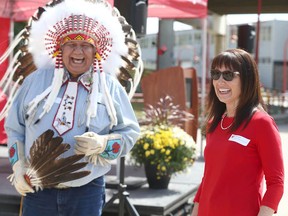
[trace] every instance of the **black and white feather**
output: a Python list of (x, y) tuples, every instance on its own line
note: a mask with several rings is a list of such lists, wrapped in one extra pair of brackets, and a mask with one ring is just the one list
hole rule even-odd
[[(45, 188), (52, 188), (57, 186), (62, 183), (82, 178), (90, 174), (90, 171), (78, 171), (85, 167), (88, 162), (78, 162), (86, 155), (73, 155), (65, 158), (61, 155), (70, 149), (70, 145), (68, 144), (62, 143), (63, 139), (59, 136), (53, 137), (55, 133), (51, 130), (47, 130), (42, 134), (34, 141), (29, 153), (27, 164), (27, 170), (25, 176), (26, 182), (38, 191), (39, 189), (42, 190)], [(13, 182), (14, 175), (12, 174), (10, 177), (10, 181)]]

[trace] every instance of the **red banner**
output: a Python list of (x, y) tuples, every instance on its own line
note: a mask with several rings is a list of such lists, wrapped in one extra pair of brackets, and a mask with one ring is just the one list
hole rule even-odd
[[(9, 41), (10, 23), (10, 19), (8, 18), (2, 18), (0, 17), (0, 56), (2, 56), (7, 49), (9, 45)], [(6, 144), (7, 140), (7, 136), (4, 129), (4, 118), (1, 122), (0, 120), (0, 144)], [(0, 111), (3, 109), (7, 101), (7, 98), (5, 94), (3, 94), (1, 88), (0, 90)], [(0, 78), (1, 80), (6, 71), (8, 66), (8, 59), (1, 64), (0, 65)]]
[[(9, 41), (10, 23), (10, 19), (8, 18), (1, 18), (0, 16), (0, 27), (1, 25), (0, 32), (0, 56), (2, 56), (8, 47), (9, 45)], [(6, 70), (8, 66), (8, 58), (6, 61), (1, 64), (0, 65), (0, 78), (1, 80), (3, 76), (6, 71)]]
[[(6, 144), (7, 142), (7, 135), (4, 128), (5, 120), (6, 119), (4, 119), (0, 121), (0, 145), (2, 144)], [(7, 101), (7, 97), (2, 91), (0, 87), (0, 112), (3, 109)]]

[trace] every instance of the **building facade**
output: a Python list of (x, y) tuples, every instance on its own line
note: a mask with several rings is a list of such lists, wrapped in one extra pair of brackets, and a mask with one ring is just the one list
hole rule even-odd
[[(269, 21), (261, 22), (260, 27), (258, 58), (258, 64), (260, 75), (260, 79), (263, 87), (270, 89), (284, 91), (285, 86), (287, 87), (287, 79), (288, 75), (285, 66), (288, 60), (288, 37), (286, 33), (288, 30), (288, 21), (271, 20), (273, 21)], [(175, 31), (173, 54), (174, 66), (178, 65), (187, 68), (192, 67), (196, 69), (198, 78), (201, 78), (203, 73), (202, 70), (202, 54), (203, 50), (202, 35), (202, 31), (198, 29), (190, 29), (192, 30)], [(157, 66), (157, 56), (163, 54), (157, 46), (157, 34), (151, 34), (139, 39), (142, 50), (144, 64), (146, 69), (151, 70), (156, 70)], [(207, 65), (205, 73), (206, 73), (206, 77), (210, 77), (209, 71), (210, 63), (213, 58), (216, 54), (215, 47), (217, 46), (214, 32), (208, 30), (207, 41), (207, 50), (206, 59)], [(226, 42), (226, 48), (237, 48), (238, 40), (237, 35), (239, 26), (232, 25), (227, 27)], [(254, 34), (254, 48), (252, 54), (255, 55), (255, 46), (256, 38)], [(251, 24), (254, 25), (256, 29), (256, 23)]]

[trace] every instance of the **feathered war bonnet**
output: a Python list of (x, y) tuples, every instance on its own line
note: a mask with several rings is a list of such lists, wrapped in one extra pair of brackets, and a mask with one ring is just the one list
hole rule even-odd
[(32, 21), (29, 33), (29, 38), (28, 51), (32, 54), (35, 65), (38, 69), (45, 68), (54, 68), (54, 75), (52, 83), (45, 91), (30, 102), (27, 117), (31, 115), (41, 100), (48, 97), (43, 107), (43, 111), (37, 121), (41, 119), (45, 113), (49, 112), (59, 92), (62, 82), (64, 73), (61, 49), (61, 45), (71, 40), (79, 40), (88, 42), (96, 48), (96, 53), (93, 65), (93, 82), (89, 97), (89, 104), (87, 110), (87, 127), (89, 127), (91, 117), (95, 117), (97, 112), (97, 103), (96, 99), (98, 86), (100, 83), (101, 89), (111, 122), (111, 127), (117, 124), (116, 112), (110, 95), (107, 88), (105, 78), (105, 73), (109, 73), (115, 75), (123, 65), (123, 56), (127, 56), (128, 52), (127, 44), (125, 44), (125, 35), (123, 31), (123, 27), (120, 22), (118, 11), (104, 0), (93, 1), (83, 0), (66, 0), (51, 6), (45, 8), (45, 10), (38, 20)]

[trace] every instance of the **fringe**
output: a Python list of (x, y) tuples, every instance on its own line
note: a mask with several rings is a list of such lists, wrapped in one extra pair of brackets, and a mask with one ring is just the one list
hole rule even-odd
[[(5, 93), (3, 85), (5, 84), (5, 88), (7, 89), (8, 87), (6, 86), (10, 85), (11, 82), (13, 78), (14, 74), (16, 70), (21, 64), (19, 61), (16, 66), (14, 66), (17, 61), (19, 56), (22, 52), (19, 50), (15, 55), (13, 58), (0, 82), (0, 86), (3, 90)], [(9, 72), (12, 71), (11, 73)]]
[[(25, 77), (21, 76), (20, 76), (17, 81), (16, 81), (12, 87), (10, 94), (6, 103), (3, 109), (1, 110), (0, 115), (0, 121), (6, 117), (11, 106), (16, 96), (16, 90), (18, 89), (18, 85), (20, 81)], [(4, 92), (3, 93), (4, 95)]]
[(104, 95), (104, 100), (105, 104), (107, 107), (108, 114), (110, 118), (111, 123), (110, 124), (110, 129), (115, 125), (117, 125), (117, 121), (116, 112), (113, 102), (112, 98), (108, 90), (106, 83), (106, 74), (103, 72), (104, 73), (100, 74), (101, 84), (102, 91)]

